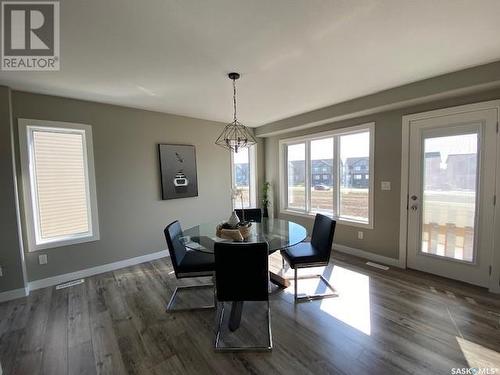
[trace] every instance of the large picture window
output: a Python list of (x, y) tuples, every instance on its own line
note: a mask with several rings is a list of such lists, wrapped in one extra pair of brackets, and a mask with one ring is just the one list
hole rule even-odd
[(96, 240), (99, 238), (93, 157), (91, 127), (87, 125), (20, 119), (19, 124), (24, 197), (29, 250), (31, 251)]
[(344, 223), (349, 224), (373, 227), (373, 156), (374, 123), (290, 139), (280, 141), (281, 163), (281, 210), (287, 213), (296, 214), (312, 215), (319, 213), (331, 216)]

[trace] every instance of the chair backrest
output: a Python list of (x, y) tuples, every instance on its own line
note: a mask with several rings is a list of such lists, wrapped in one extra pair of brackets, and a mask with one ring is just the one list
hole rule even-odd
[(179, 238), (183, 235), (181, 226), (178, 221), (174, 221), (165, 228), (164, 232), (170, 255), (171, 261), (173, 265), (175, 274), (177, 275), (178, 266), (184, 257), (186, 253), (186, 248)]
[(215, 243), (215, 274), (217, 299), (220, 301), (268, 301), (268, 295), (269, 280), (268, 259), (269, 253), (267, 243), (261, 243), (240, 244), (230, 243)]
[[(244, 209), (244, 217), (246, 221), (261, 222), (262, 222), (262, 210), (259, 208), (247, 208), (249, 209)], [(235, 211), (240, 220), (243, 220), (243, 210), (241, 209), (235, 209)]]
[(326, 216), (319, 214), (317, 214), (315, 218), (311, 240), (311, 245), (313, 246), (323, 254), (326, 261), (328, 261), (330, 257), (333, 241), (336, 225), (336, 221)]

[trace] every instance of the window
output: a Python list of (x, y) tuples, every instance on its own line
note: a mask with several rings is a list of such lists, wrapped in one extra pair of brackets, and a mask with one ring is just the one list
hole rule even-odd
[[(373, 228), (373, 156), (374, 122), (363, 125), (297, 138), (280, 141), (281, 174), (280, 178), (281, 184), (281, 209), (287, 213), (309, 215), (320, 213), (329, 215), (344, 223)], [(323, 172), (319, 177), (315, 172), (319, 169)]]
[(24, 198), (29, 251), (44, 249), (78, 243), (98, 240), (99, 236), (91, 129), (89, 125), (33, 120), (19, 119), (19, 131)]
[(293, 145), (289, 145), (287, 149), (287, 171), (288, 181), (287, 206), (294, 209), (305, 209), (306, 196), (305, 195), (306, 192), (305, 187), (306, 180), (305, 171), (305, 142)]
[[(362, 222), (369, 222), (369, 190), (370, 188), (369, 179), (363, 179), (363, 174), (354, 174), (354, 182), (347, 179), (342, 180), (340, 184), (339, 205), (339, 216), (344, 219)], [(350, 173), (351, 166), (355, 166), (354, 170), (362, 170), (366, 173), (366, 167), (370, 158), (370, 131), (365, 131), (348, 134), (340, 135), (339, 139), (340, 157), (342, 164), (346, 166), (346, 174)]]
[[(315, 184), (312, 187), (310, 197), (310, 211), (317, 213), (327, 213), (332, 211), (333, 207), (333, 193), (331, 188), (333, 179), (331, 175), (322, 174), (321, 177), (317, 175), (319, 181), (321, 178), (321, 183)], [(321, 165), (321, 169), (324, 173), (327, 169), (324, 165), (333, 165), (333, 138), (325, 138), (327, 139), (313, 140), (310, 143), (310, 153), (311, 165)]]
[(233, 152), (231, 153), (232, 173), (232, 185), (234, 190), (238, 192), (233, 198), (233, 208), (241, 208), (243, 203), (244, 208), (256, 207), (256, 186), (255, 149), (256, 145), (251, 147), (241, 148), (237, 153)]

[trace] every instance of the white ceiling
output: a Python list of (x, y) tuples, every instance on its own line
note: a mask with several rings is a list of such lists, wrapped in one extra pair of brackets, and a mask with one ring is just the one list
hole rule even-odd
[(61, 72), (0, 72), (0, 83), (16, 89), (123, 105), (213, 120), (230, 121), (232, 116), (232, 85), (225, 75), (232, 70), (241, 72), (242, 78), (238, 81), (239, 97), (239, 120), (245, 124), (255, 126), (404, 84), (500, 59), (500, 1), (496, 0), (257, 0), (63, 0), (61, 4)]

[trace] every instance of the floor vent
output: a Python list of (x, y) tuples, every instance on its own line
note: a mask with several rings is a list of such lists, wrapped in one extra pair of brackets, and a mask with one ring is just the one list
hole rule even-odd
[(389, 267), (387, 266), (382, 265), (377, 263), (371, 262), (366, 262), (366, 264), (372, 267), (384, 270), (389, 270)]
[(56, 286), (56, 290), (57, 290), (70, 287), (84, 283), (85, 280), (83, 279), (77, 279), (79, 280), (74, 280), (66, 283), (60, 284)]

